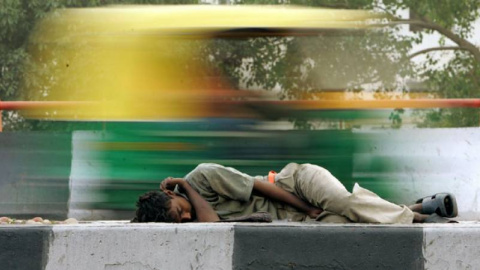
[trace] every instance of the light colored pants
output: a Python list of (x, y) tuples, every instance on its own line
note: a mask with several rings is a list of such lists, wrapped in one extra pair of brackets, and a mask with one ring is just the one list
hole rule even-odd
[(288, 178), (293, 177), (294, 183), (294, 193), (304, 200), (315, 206), (326, 210), (315, 220), (325, 222), (349, 222), (372, 223), (401, 223), (408, 224), (412, 223), (414, 215), (412, 211), (407, 207), (394, 204), (383, 199), (374, 193), (355, 184), (352, 193), (348, 192), (341, 182), (337, 179), (327, 170), (319, 166), (310, 164), (303, 164), (289, 163), (282, 171), (277, 174), (276, 179)]

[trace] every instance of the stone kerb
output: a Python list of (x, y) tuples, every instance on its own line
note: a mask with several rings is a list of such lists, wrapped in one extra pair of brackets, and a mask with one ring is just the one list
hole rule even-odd
[(225, 270), (256, 269), (480, 269), (480, 224), (402, 225), (376, 225), (358, 224), (338, 225), (295, 223), (254, 224), (250, 223), (180, 224), (132, 224), (125, 222), (97, 222), (72, 225), (56, 225), (50, 226), (8, 225), (0, 226), (0, 261), (1, 269), (26, 269), (31, 270), (42, 269), (73, 269), (77, 270), (116, 269), (124, 270), (161, 269), (220, 269)]

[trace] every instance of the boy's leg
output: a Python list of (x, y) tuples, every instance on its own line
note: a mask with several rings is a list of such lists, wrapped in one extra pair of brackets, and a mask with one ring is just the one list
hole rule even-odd
[(337, 179), (327, 170), (321, 167), (310, 164), (301, 164), (298, 168), (294, 176), (296, 185), (295, 190), (300, 197), (313, 205), (336, 214), (344, 216), (355, 222), (370, 223), (412, 223), (414, 215), (412, 211), (406, 206), (400, 206), (389, 202), (381, 198), (374, 193), (355, 184), (352, 193), (348, 192), (338, 179)]

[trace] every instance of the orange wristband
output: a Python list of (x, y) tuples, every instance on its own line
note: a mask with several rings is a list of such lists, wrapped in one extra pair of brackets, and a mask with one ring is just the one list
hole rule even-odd
[(273, 185), (275, 182), (275, 176), (277, 173), (275, 171), (271, 170), (268, 175), (268, 182), (272, 183)]

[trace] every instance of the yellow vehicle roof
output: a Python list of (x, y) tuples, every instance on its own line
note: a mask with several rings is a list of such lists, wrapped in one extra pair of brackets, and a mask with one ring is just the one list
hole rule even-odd
[[(186, 6), (122, 6), (95, 8), (82, 8), (58, 10), (42, 21), (31, 38), (31, 47), (32, 60), (52, 73), (36, 79), (38, 85), (29, 89), (33, 93), (42, 92), (36, 87), (43, 86), (47, 95), (41, 100), (62, 101), (87, 101), (97, 105), (86, 109), (82, 107), (48, 112), (36, 110), (29, 113), (33, 117), (47, 116), (58, 119), (97, 120), (152, 120), (218, 117), (223, 113), (213, 106), (211, 100), (227, 94), (218, 92), (219, 81), (203, 77), (205, 67), (197, 65), (191, 61), (199, 53), (197, 44), (183, 45), (179, 41), (185, 37), (203, 40), (225, 34), (267, 35), (271, 34), (288, 35), (297, 32), (326, 29), (368, 28), (370, 19), (379, 17), (369, 11), (324, 9), (286, 6), (232, 6), (190, 5)], [(222, 88), (229, 88), (224, 84)]]
[(57, 27), (62, 25), (66, 26), (74, 24), (76, 34), (86, 32), (91, 33), (114, 32), (121, 33), (154, 32), (158, 34), (171, 34), (178, 35), (193, 34), (209, 36), (216, 33), (238, 29), (254, 29), (275, 30), (286, 32), (297, 30), (344, 29), (355, 29), (368, 27), (371, 19), (379, 18), (383, 16), (366, 10), (349, 10), (286, 6), (226, 5), (181, 5), (169, 6), (158, 5), (154, 6), (119, 6), (95, 8), (81, 8), (67, 9), (60, 11), (55, 15), (51, 17), (52, 21)]

